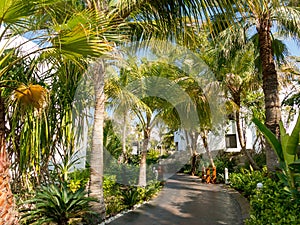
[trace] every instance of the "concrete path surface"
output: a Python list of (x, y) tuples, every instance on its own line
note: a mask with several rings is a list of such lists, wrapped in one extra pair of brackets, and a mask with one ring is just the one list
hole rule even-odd
[(243, 219), (248, 216), (249, 203), (236, 192), (226, 188), (222, 185), (210, 184), (205, 184), (201, 183), (198, 177), (194, 177), (182, 174), (177, 174), (168, 179), (165, 186), (156, 198), (140, 207), (106, 224), (113, 225), (215, 225), (219, 224), (238, 225), (243, 224)]

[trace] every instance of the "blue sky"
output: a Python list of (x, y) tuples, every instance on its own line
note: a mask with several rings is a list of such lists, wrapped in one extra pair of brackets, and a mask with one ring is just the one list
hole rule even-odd
[(292, 56), (300, 56), (300, 50), (299, 45), (297, 45), (296, 41), (291, 38), (289, 39), (284, 40), (284, 41), (287, 46), (289, 51)]

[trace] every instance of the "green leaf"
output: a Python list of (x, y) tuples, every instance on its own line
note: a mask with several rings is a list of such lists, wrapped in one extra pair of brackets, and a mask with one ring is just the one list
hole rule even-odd
[(280, 161), (284, 161), (284, 157), (282, 148), (281, 144), (274, 134), (262, 123), (256, 118), (253, 118), (252, 120), (253, 122), (257, 127), (263, 134), (270, 144), (275, 151)]
[(300, 173), (300, 159), (297, 160), (293, 162), (294, 163), (289, 164), (289, 167), (293, 172)]
[(297, 148), (299, 144), (299, 140), (300, 126), (300, 117), (299, 115), (295, 126), (290, 136), (287, 144), (285, 149), (288, 154), (292, 155), (296, 155), (297, 151)]
[(3, 20), (6, 23), (16, 23), (17, 21), (21, 21), (20, 19), (24, 17), (32, 15), (34, 11), (34, 3), (31, 1), (15, 0), (1, 0), (0, 3), (0, 22), (1, 24)]
[(290, 135), (286, 133), (286, 130), (283, 125), (282, 121), (281, 120), (279, 124), (280, 126), (280, 134), (281, 144), (283, 152), (284, 159), (286, 164), (285, 168), (286, 168), (288, 164), (294, 161), (294, 156), (291, 155), (287, 153), (287, 149), (289, 148)]

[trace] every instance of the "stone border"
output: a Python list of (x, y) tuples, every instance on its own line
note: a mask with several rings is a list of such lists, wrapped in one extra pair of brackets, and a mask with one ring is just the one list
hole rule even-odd
[(235, 199), (239, 206), (241, 211), (243, 222), (247, 219), (250, 218), (250, 202), (240, 193), (234, 189), (232, 188), (228, 185), (222, 184), (222, 186), (230, 195), (233, 199)]

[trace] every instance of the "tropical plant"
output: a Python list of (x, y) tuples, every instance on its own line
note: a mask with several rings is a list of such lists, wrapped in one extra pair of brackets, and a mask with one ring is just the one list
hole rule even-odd
[[(268, 176), (270, 175), (265, 168), (261, 171), (247, 170), (243, 169), (239, 172), (230, 174), (230, 185), (246, 196), (249, 199), (251, 208), (250, 211), (250, 216), (243, 222), (248, 225), (263, 224), (284, 224), (288, 225), (290, 224), (297, 225), (300, 218), (299, 209), (299, 203), (291, 201), (290, 197), (284, 189), (284, 184), (279, 180), (273, 177)], [(263, 185), (261, 188), (257, 188), (257, 183), (261, 183)]]
[(280, 142), (276, 137), (268, 128), (257, 119), (254, 118), (253, 121), (266, 138), (272, 147), (278, 158), (282, 172), (277, 174), (286, 187), (285, 189), (291, 196), (295, 200), (299, 201), (300, 197), (299, 186), (300, 188), (300, 161), (298, 158), (299, 144), (300, 122), (300, 117), (299, 115), (294, 128), (291, 134), (288, 134), (281, 121), (280, 124)]
[[(223, 84), (225, 89), (225, 93), (228, 99), (227, 106), (229, 114), (233, 113), (236, 126), (237, 132), (238, 137), (241, 148), (241, 152), (246, 155), (252, 167), (257, 170), (259, 168), (246, 148), (246, 139), (245, 135), (242, 131), (246, 128), (243, 125), (243, 116), (246, 124), (250, 123), (249, 122), (249, 118), (247, 122), (247, 111), (242, 109), (248, 107), (252, 102), (245, 100), (246, 96), (249, 96), (249, 92), (254, 94), (259, 88), (260, 83), (258, 78), (258, 74), (255, 72), (255, 68), (254, 64), (256, 57), (254, 49), (252, 43), (244, 46), (241, 50), (236, 50), (235, 54), (232, 58), (228, 59), (221, 71), (225, 74), (223, 80)], [(245, 115), (243, 115), (242, 111), (246, 111)]]
[(248, 170), (243, 168), (241, 168), (240, 172), (237, 172), (231, 173), (229, 177), (230, 185), (237, 190), (241, 192), (244, 196), (248, 198), (256, 193), (256, 189), (257, 183), (261, 183), (268, 178), (267, 169), (265, 168), (264, 167), (262, 171), (253, 171), (253, 169)]
[(108, 102), (108, 108), (113, 109), (113, 115), (115, 123), (119, 120), (121, 121), (122, 132), (121, 133), (122, 153), (119, 158), (119, 161), (122, 163), (127, 162), (127, 153), (126, 142), (128, 122), (128, 118), (130, 114), (134, 108), (146, 108), (145, 104), (127, 87), (130, 83), (142, 78), (142, 75), (138, 69), (135, 58), (129, 56), (129, 59), (124, 62), (120, 71), (120, 74), (111, 74), (107, 76), (105, 84), (105, 92), (107, 96)]
[[(116, 159), (122, 154), (122, 145), (120, 140), (114, 129), (112, 120), (108, 119), (106, 121), (105, 119), (104, 132), (104, 139), (103, 144), (105, 148), (109, 153), (112, 156)], [(106, 157), (105, 160), (107, 160)]]
[(130, 187), (126, 187), (128, 188), (124, 189), (122, 193), (123, 199), (124, 204), (130, 209), (132, 209), (134, 205), (135, 205), (140, 202), (140, 198), (139, 194), (138, 187), (134, 186)]
[[(223, 13), (218, 13), (213, 16), (216, 22), (212, 27), (222, 30), (221, 34), (226, 41), (222, 47), (224, 54), (229, 55), (233, 53), (237, 47), (244, 45), (249, 39), (253, 40), (256, 45), (260, 63), (259, 69), (262, 73), (263, 86), (265, 109), (265, 123), (270, 130), (279, 137), (279, 122), (281, 118), (279, 95), (279, 83), (275, 64), (275, 60), (279, 61), (283, 59), (283, 54), (284, 46), (281, 41), (274, 39), (273, 31), (277, 30), (279, 35), (286, 37), (298, 37), (300, 32), (299, 20), (300, 16), (300, 12), (294, 1), (281, 1), (277, 0), (267, 1), (262, 1), (258, 0), (252, 1), (244, 0), (246, 1), (233, 1), (223, 2), (226, 6)], [(275, 154), (268, 144), (266, 150), (267, 166), (269, 170), (274, 170), (277, 164), (277, 159)], [(253, 27), (257, 29), (252, 37), (249, 37), (249, 32)]]
[(250, 196), (250, 204), (251, 208), (250, 213), (250, 217), (245, 222), (246, 225), (250, 225), (263, 224), (267, 225), (270, 224), (275, 224), (294, 225), (298, 224), (300, 217), (299, 203), (293, 202), (290, 201), (290, 197), (286, 191), (284, 191), (284, 185), (280, 181), (265, 177), (265, 178), (259, 182), (263, 182), (263, 188), (259, 190), (256, 189), (254, 194)]
[[(45, 59), (49, 66), (55, 65), (55, 59), (64, 59), (68, 58), (78, 65), (83, 65), (78, 63), (83, 58), (99, 56), (112, 48), (102, 37), (104, 30), (96, 30), (94, 25), (100, 25), (103, 29), (102, 25), (109, 26), (106, 19), (87, 10), (82, 10), (82, 7), (76, 4), (71, 7), (66, 7), (65, 1), (39, 1), (30, 2), (5, 0), (1, 2), (0, 6), (1, 46), (1, 59), (0, 63), (1, 65), (0, 76), (2, 80), (3, 75), (8, 75), (12, 68), (20, 61), (25, 59), (29, 60), (35, 57), (41, 60)], [(5, 108), (3, 99), (3, 92), (4, 88), (11, 88), (11, 85), (5, 85), (1, 82), (1, 126), (1, 151), (2, 161), (9, 162), (6, 155), (5, 136)], [(2, 211), (13, 212), (9, 207), (13, 208), (13, 201), (9, 185), (5, 184), (6, 192), (10, 197), (5, 196), (3, 200), (11, 203), (1, 206), (1, 219), (6, 221), (2, 222), (8, 224), (17, 223), (13, 218), (5, 214), (4, 219)], [(23, 38), (21, 43), (13, 42), (22, 35), (29, 32), (33, 34), (32, 38), (37, 40), (37, 47), (24, 52), (24, 47), (30, 40)], [(19, 90), (13, 87), (18, 93), (22, 92), (24, 93), (15, 96), (23, 100), (28, 100), (25, 94), (30, 95), (33, 89), (29, 84)], [(16, 59), (9, 61), (11, 55), (18, 54)], [(31, 104), (36, 105), (37, 101), (30, 101)], [(5, 177), (9, 178), (9, 174), (1, 174)], [(23, 85), (19, 81), (18, 85)], [(39, 138), (34, 141), (38, 142)], [(39, 55), (36, 53), (43, 53)]]
[(96, 200), (86, 196), (86, 192), (84, 187), (79, 189), (74, 192), (68, 188), (66, 183), (61, 184), (63, 185), (52, 184), (45, 186), (43, 186), (37, 191), (35, 196), (31, 199), (23, 203), (26, 204), (30, 204), (33, 209), (26, 210), (22, 216), (21, 222), (25, 224), (42, 224), (55, 223), (61, 225), (75, 224), (75, 222), (79, 222), (88, 214), (92, 214), (89, 203)]
[[(120, 17), (128, 22), (127, 24), (131, 27), (131, 39), (139, 41), (142, 40), (149, 40), (153, 37), (158, 37), (162, 39), (166, 39), (173, 38), (175, 33), (176, 38), (179, 38), (184, 41), (186, 40), (186, 34), (189, 29), (185, 29), (192, 24), (198, 26), (198, 18), (202, 18), (202, 9), (206, 9), (208, 5), (212, 1), (166, 1), (162, 2), (158, 1), (114, 1), (86, 0), (88, 7), (96, 10), (98, 14), (102, 15), (110, 12), (116, 10), (118, 11)], [(97, 170), (96, 167), (94, 157), (101, 157), (102, 151), (100, 146), (93, 145), (92, 155), (91, 160), (94, 164), (91, 164), (92, 172), (91, 182), (92, 192), (93, 192), (100, 188), (101, 190), (101, 172), (104, 170), (98, 165)], [(95, 123), (97, 120), (97, 128), (94, 133), (95, 141), (99, 144), (101, 141), (101, 133), (103, 116), (102, 106), (96, 102), (95, 118)], [(214, 2), (216, 7), (212, 10), (214, 12), (221, 8), (222, 3), (218, 2)], [(96, 94), (96, 100), (100, 100), (101, 87)], [(93, 175), (94, 165), (95, 167), (95, 173), (99, 173), (98, 177)], [(104, 96), (102, 92), (102, 104), (104, 104)], [(145, 162), (145, 157), (142, 157), (142, 162)], [(193, 37), (195, 33), (191, 32), (191, 37)], [(94, 208), (100, 209), (102, 207), (98, 206)], [(96, 79), (96, 81), (102, 80), (101, 76), (100, 79)], [(205, 13), (206, 18), (210, 17)], [(146, 140), (143, 145), (146, 146)], [(99, 180), (95, 179), (100, 176)], [(96, 188), (99, 183), (100, 187)], [(95, 132), (99, 132), (99, 136)], [(97, 118), (96, 115), (101, 115)]]

